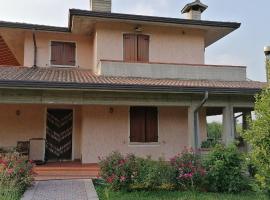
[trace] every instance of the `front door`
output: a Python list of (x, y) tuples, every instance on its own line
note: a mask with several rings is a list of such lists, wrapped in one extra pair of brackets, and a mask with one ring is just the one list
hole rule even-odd
[(45, 156), (46, 160), (51, 161), (58, 161), (71, 160), (72, 158), (72, 143), (73, 121), (73, 110), (69, 109), (48, 109), (47, 112), (46, 138), (46, 154)]

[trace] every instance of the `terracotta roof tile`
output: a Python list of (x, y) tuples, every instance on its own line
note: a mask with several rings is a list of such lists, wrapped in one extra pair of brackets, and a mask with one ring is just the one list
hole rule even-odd
[(113, 85), (144, 86), (160, 87), (185, 88), (208, 88), (249, 89), (257, 89), (259, 90), (266, 86), (266, 83), (259, 82), (253, 81), (235, 81), (201, 80), (190, 80), (168, 79), (135, 78), (129, 77), (112, 77), (98, 76), (93, 74), (91, 70), (80, 69), (76, 68), (42, 68), (38, 67), (34, 68), (22, 67), (0, 67), (0, 82), (5, 82), (7, 83), (11, 81), (24, 82), (34, 82), (59, 83), (66, 84), (70, 83), (79, 84), (98, 84)]
[(19, 66), (19, 64), (13, 53), (12, 53), (10, 49), (0, 34), (0, 65), (17, 66)]

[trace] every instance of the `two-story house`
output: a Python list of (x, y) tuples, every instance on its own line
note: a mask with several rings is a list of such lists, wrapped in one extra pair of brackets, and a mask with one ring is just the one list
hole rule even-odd
[(18, 142), (30, 141), (30, 159), (56, 161), (63, 160), (79, 160), (83, 163), (98, 163), (98, 156), (104, 156), (116, 150), (124, 153), (134, 153), (140, 156), (150, 155), (154, 158), (163, 157), (167, 159), (180, 152), (185, 146), (199, 148), (202, 141), (207, 138), (206, 127), (206, 116), (223, 114), (223, 143), (228, 144), (235, 139), (235, 113), (243, 113), (245, 119), (254, 107), (254, 95), (263, 88), (264, 83), (247, 80), (245, 66), (205, 65), (205, 49), (211, 45), (240, 27), (240, 23), (201, 20), (201, 15), (207, 6), (198, 1), (186, 5), (182, 11), (187, 19), (136, 15), (111, 13), (111, 0), (91, 0), (90, 10), (69, 9), (69, 27), (57, 27), (41, 25), (0, 21), (0, 148), (15, 147)]

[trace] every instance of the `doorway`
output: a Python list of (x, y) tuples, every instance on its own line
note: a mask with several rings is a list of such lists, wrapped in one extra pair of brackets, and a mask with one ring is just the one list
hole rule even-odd
[(47, 109), (46, 132), (46, 144), (45, 157), (46, 161), (56, 162), (59, 161), (68, 161), (72, 160), (72, 149), (73, 119), (73, 110), (71, 109)]

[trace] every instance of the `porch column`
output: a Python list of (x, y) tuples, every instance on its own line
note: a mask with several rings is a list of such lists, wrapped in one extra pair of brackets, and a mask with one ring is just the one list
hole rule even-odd
[(196, 148), (195, 145), (195, 136), (194, 121), (195, 119), (194, 112), (196, 108), (194, 105), (191, 105), (188, 109), (188, 143), (189, 147)]
[(234, 116), (233, 107), (231, 105), (227, 105), (223, 110), (223, 132), (222, 137), (224, 144), (228, 145), (234, 141), (235, 135), (235, 130), (234, 125), (235, 127), (234, 120)]

